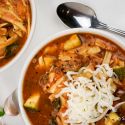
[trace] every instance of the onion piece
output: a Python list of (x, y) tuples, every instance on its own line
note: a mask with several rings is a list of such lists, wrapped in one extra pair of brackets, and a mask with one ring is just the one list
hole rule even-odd
[(121, 102), (115, 105), (115, 107), (114, 107), (116, 111), (117, 111), (117, 110), (121, 105), (125, 104), (125, 100), (124, 102)]

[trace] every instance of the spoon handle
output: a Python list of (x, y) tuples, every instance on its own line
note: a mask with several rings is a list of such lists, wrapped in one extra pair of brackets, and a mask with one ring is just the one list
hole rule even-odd
[(125, 37), (125, 31), (121, 30), (108, 26), (108, 25), (101, 22), (99, 22), (98, 26), (96, 28), (100, 29), (104, 29), (105, 30), (110, 31), (117, 34), (122, 36)]

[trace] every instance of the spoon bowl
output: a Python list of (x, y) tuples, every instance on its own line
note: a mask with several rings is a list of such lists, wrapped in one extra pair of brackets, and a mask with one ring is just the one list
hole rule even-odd
[(92, 23), (91, 25), (92, 21), (90, 21), (94, 19), (92, 18), (96, 18), (96, 15), (94, 11), (89, 7), (85, 5), (83, 6), (82, 4), (78, 3), (71, 2), (67, 2), (67, 3), (60, 4), (57, 9), (57, 13), (61, 20), (70, 27), (72, 28), (81, 27), (91, 27)]

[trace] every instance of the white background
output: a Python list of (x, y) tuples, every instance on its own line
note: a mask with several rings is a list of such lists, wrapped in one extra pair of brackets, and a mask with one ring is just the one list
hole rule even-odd
[[(37, 18), (36, 27), (35, 31), (33, 35), (33, 39), (32, 39), (30, 44), (26, 51), (21, 56), (19, 60), (7, 70), (1, 73), (0, 74), (0, 106), (3, 106), (4, 102), (4, 101), (9, 94), (18, 86), (18, 80), (20, 76), (20, 73), (24, 63), (25, 63), (26, 58), (39, 42), (41, 42), (47, 37), (55, 33), (63, 30), (69, 28), (63, 24), (57, 16), (56, 13), (56, 9), (57, 5), (63, 2), (74, 1), (82, 2), (83, 3), (90, 6), (91, 7), (95, 10), (99, 19), (99, 20), (117, 28), (119, 28), (125, 30), (125, 0), (34, 0), (36, 4), (37, 14)], [(25, 125), (20, 115), (19, 115), (15, 117), (5, 116), (3, 119), (6, 125)]]

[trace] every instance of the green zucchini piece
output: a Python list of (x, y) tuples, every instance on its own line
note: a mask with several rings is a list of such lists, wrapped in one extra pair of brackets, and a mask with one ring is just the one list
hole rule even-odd
[(67, 40), (64, 44), (64, 50), (68, 50), (76, 48), (80, 46), (81, 46), (82, 43), (80, 39), (77, 34), (72, 35), (69, 39), (70, 40)]
[(116, 74), (118, 76), (119, 80), (124, 80), (125, 78), (125, 67), (115, 67), (117, 68), (113, 68), (113, 70)]
[(0, 117), (4, 116), (5, 113), (3, 108), (0, 107)]
[(25, 108), (32, 111), (39, 111), (39, 106), (40, 94), (38, 93), (35, 94), (29, 97), (26, 101), (24, 105)]

